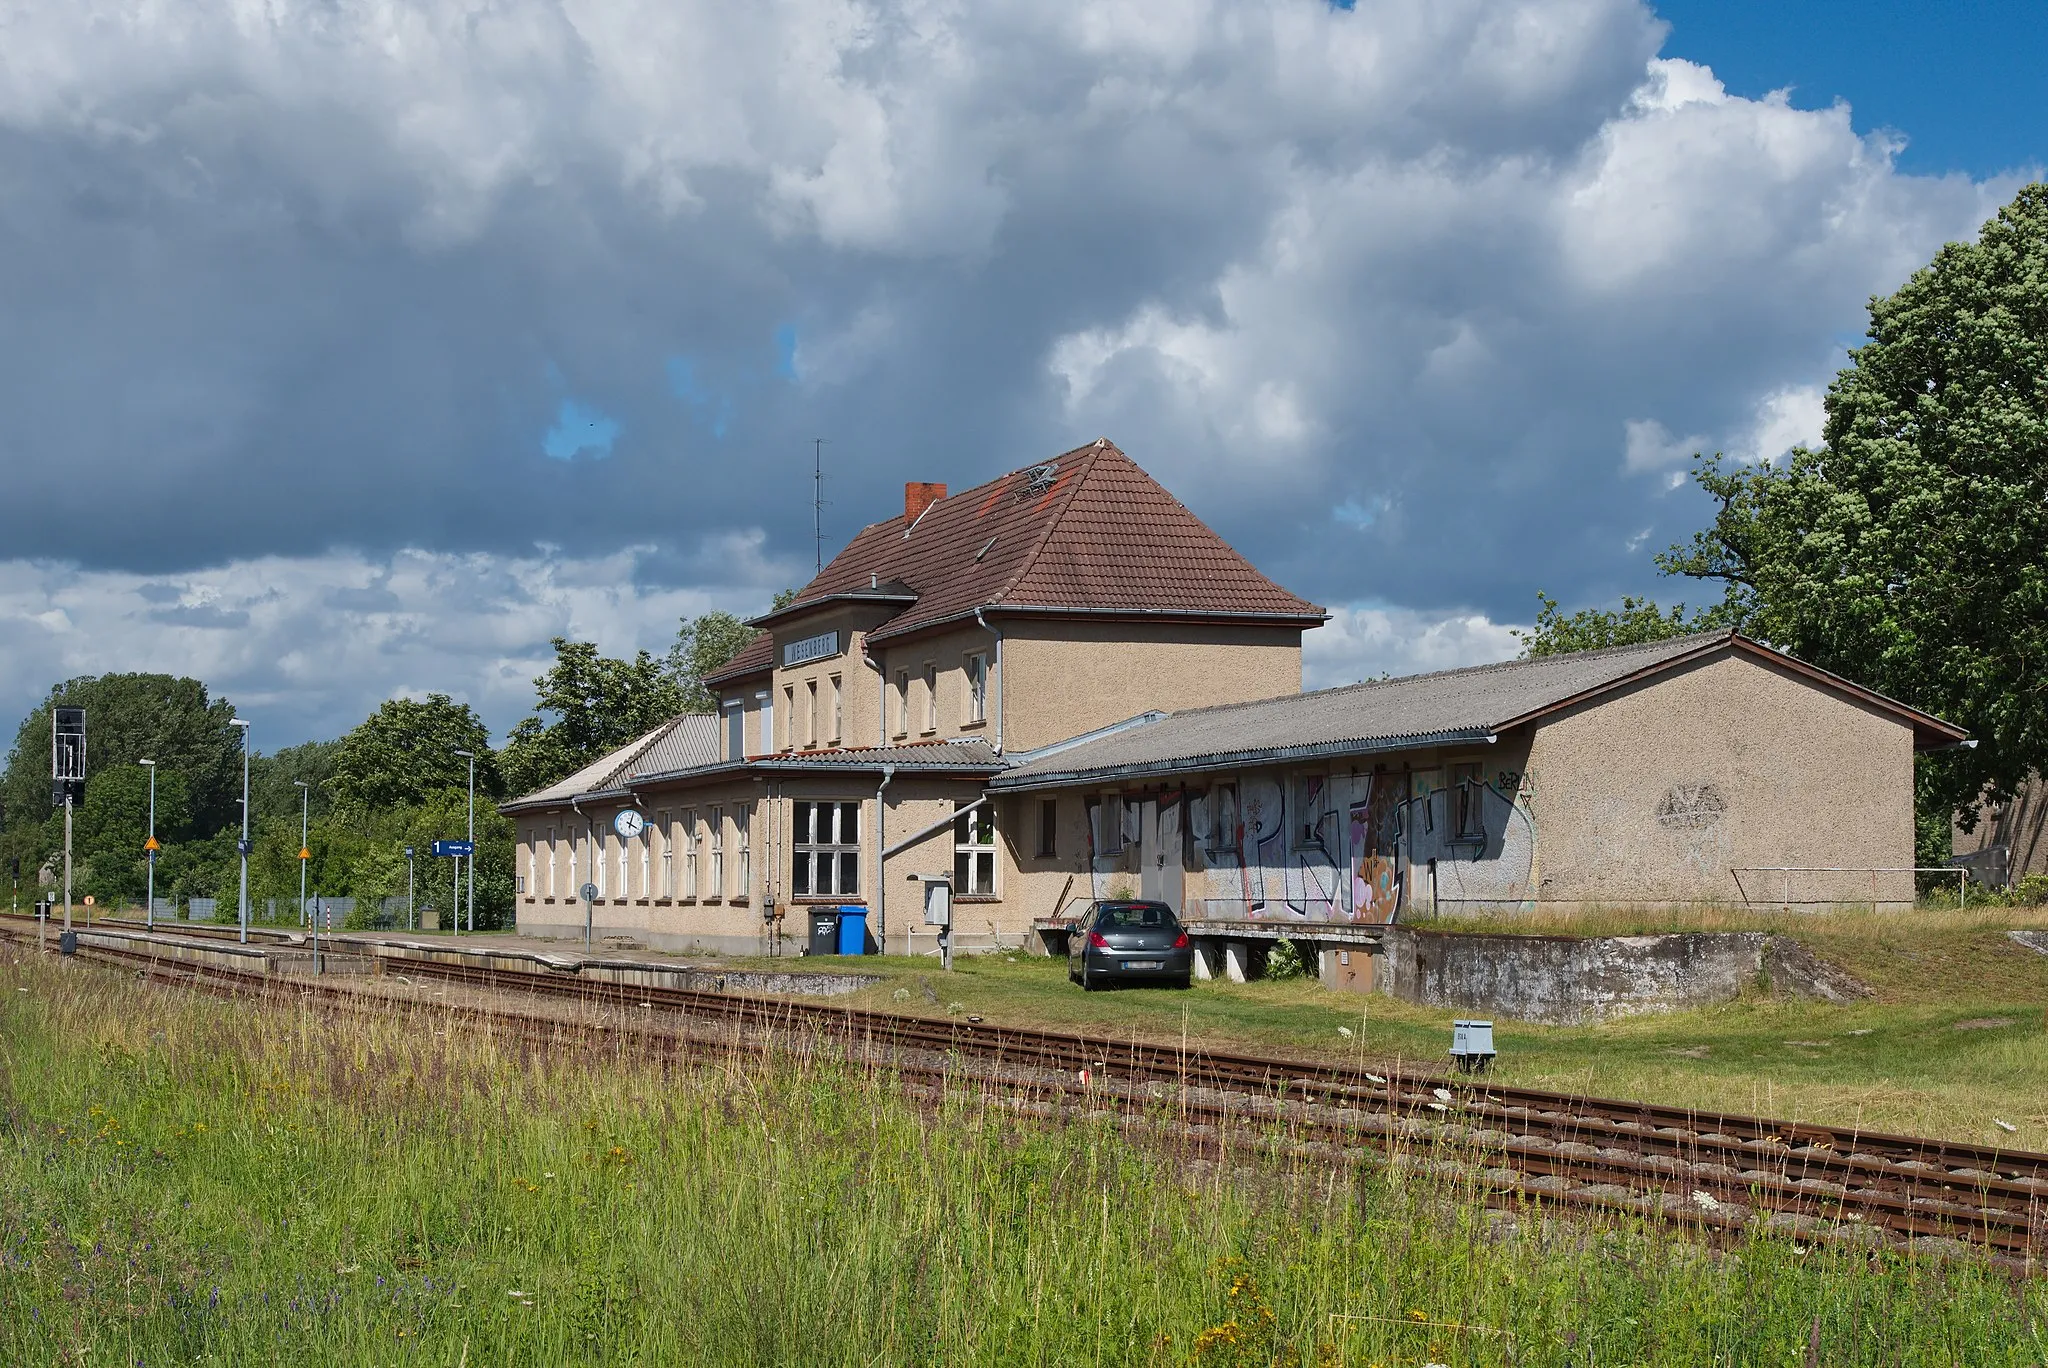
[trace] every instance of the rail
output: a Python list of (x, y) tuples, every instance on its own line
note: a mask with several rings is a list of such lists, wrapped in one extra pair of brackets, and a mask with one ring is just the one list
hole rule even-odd
[[(1514, 1087), (1399, 1068), (1297, 1060), (702, 990), (628, 985), (491, 968), (484, 964), (407, 958), (383, 963), (384, 972), (453, 982), (483, 991), (569, 999), (650, 1021), (630, 1034), (656, 1048), (685, 1052), (715, 1047), (685, 1039), (691, 1029), (717, 1028), (721, 1050), (745, 1040), (764, 1053), (798, 1039), (835, 1041), (846, 1053), (911, 1078), (1048, 1094), (1061, 1105), (1140, 1114), (1191, 1133), (1229, 1123), (1275, 1125), (1349, 1149), (1433, 1146), (1498, 1198), (1623, 1209), (1708, 1228), (1734, 1230), (1758, 1222), (1806, 1233), (1879, 1232), (1898, 1244), (1927, 1239), (1967, 1241), (2031, 1267), (2048, 1242), (2048, 1154)], [(143, 963), (148, 977), (221, 991), (266, 991), (258, 976), (155, 959), (144, 950), (94, 950), (80, 954), (123, 964)], [(341, 984), (269, 980), (270, 991), (317, 998), (354, 1010), (389, 1011), (390, 1001)], [(569, 1029), (560, 1019), (527, 1011), (469, 1007), (537, 1039)], [(651, 1014), (671, 1013), (677, 1029), (655, 1030)], [(0, 935), (27, 939), (18, 926), (0, 925)]]

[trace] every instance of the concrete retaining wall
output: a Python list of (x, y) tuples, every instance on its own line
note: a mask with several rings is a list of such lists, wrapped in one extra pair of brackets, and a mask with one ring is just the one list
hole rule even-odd
[(1700, 1007), (1733, 999), (1746, 987), (1767, 982), (1774, 991), (1838, 1002), (1869, 996), (1867, 987), (1817, 958), (1791, 938), (1760, 933), (1696, 933), (1586, 938), (1429, 932), (1387, 927), (1380, 990), (1409, 1002), (1556, 1024), (1581, 1024), (1617, 1016)]

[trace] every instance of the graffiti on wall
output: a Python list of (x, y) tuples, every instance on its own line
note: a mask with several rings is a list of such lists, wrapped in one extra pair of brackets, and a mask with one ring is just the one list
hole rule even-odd
[(1443, 904), (1526, 903), (1534, 898), (1537, 875), (1532, 782), (1519, 771), (1505, 768), (1487, 776), (1474, 771), (1445, 785), (1435, 771), (1294, 777), (1286, 782), (1263, 776), (1186, 794), (1186, 898), (1191, 914), (1217, 918), (1390, 923), (1404, 910)]

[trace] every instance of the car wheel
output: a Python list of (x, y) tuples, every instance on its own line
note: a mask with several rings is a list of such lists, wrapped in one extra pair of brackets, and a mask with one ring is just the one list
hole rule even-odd
[(1081, 970), (1080, 983), (1084, 991), (1092, 992), (1098, 990), (1101, 986), (1094, 975), (1085, 967)]

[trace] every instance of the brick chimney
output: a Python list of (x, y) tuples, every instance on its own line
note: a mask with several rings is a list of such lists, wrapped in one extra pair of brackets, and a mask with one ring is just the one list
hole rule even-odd
[(906, 524), (914, 523), (930, 505), (947, 498), (947, 486), (943, 483), (907, 482), (905, 486), (905, 506), (904, 513)]

